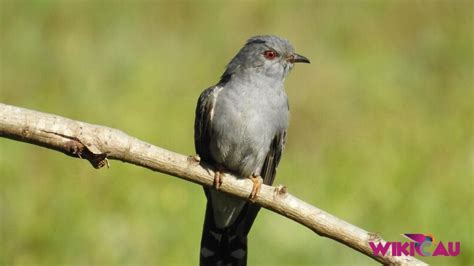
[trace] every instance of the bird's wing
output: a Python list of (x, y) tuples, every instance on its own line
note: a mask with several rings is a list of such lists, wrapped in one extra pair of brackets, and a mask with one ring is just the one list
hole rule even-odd
[[(282, 130), (276, 134), (270, 146), (270, 150), (268, 152), (261, 171), (261, 176), (263, 179), (263, 183), (267, 185), (272, 185), (276, 174), (276, 170), (278, 165), (280, 161), (283, 150), (286, 143), (286, 130)], [(249, 232), (252, 225), (260, 209), (259, 205), (249, 203), (247, 206), (247, 210), (243, 212), (242, 221), (239, 225), (238, 231), (239, 231), (246, 236)]]
[(210, 163), (213, 161), (209, 150), (211, 135), (211, 125), (213, 117), (216, 100), (219, 93), (224, 87), (218, 86), (213, 86), (203, 91), (199, 97), (195, 113), (194, 137), (195, 143), (195, 147), (196, 151), (203, 161)]
[[(217, 98), (218, 95), (223, 88), (222, 86), (217, 85), (209, 88), (203, 91), (200, 96), (196, 107), (195, 116), (194, 135), (195, 149), (197, 153), (200, 157), (201, 161), (209, 164), (214, 166), (214, 161), (210, 153), (210, 143), (211, 139), (212, 127), (211, 127), (214, 114), (214, 109)], [(208, 187), (204, 187), (204, 191), (207, 198), (209, 199), (210, 195)]]
[(286, 129), (276, 134), (271, 144), (270, 149), (263, 164), (261, 172), (261, 176), (263, 179), (263, 183), (267, 185), (272, 185), (276, 174), (276, 169), (280, 161), (283, 150), (286, 143)]

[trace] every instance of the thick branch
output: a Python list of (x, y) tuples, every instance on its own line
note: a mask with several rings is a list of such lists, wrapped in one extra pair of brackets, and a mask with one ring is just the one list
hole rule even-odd
[[(99, 168), (108, 164), (107, 158), (126, 162), (171, 175), (202, 185), (209, 186), (213, 184), (213, 172), (211, 167), (203, 166), (191, 157), (175, 153), (152, 145), (130, 136), (119, 130), (72, 120), (58, 116), (7, 105), (0, 103), (0, 136), (41, 146), (59, 151), (71, 156), (86, 159), (95, 167)], [(266, 208), (289, 218), (307, 227), (319, 235), (333, 239), (366, 255), (384, 264), (409, 265), (426, 265), (414, 257), (374, 255), (369, 245), (369, 241), (385, 243), (383, 239), (376, 234), (365, 231), (311, 205), (289, 194), (284, 186), (274, 187), (263, 185), (256, 203)], [(246, 200), (251, 191), (253, 183), (249, 180), (237, 178), (229, 174), (222, 176), (223, 181), (220, 191), (242, 198)]]

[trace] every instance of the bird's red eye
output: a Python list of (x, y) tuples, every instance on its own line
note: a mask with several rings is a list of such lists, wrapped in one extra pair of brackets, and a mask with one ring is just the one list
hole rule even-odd
[(273, 59), (278, 55), (276, 51), (272, 50), (266, 50), (264, 53), (265, 58), (272, 60)]

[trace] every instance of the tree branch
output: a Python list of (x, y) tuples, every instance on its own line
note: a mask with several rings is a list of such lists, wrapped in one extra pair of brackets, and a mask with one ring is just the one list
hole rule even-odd
[[(201, 164), (192, 157), (179, 154), (157, 147), (130, 136), (119, 130), (72, 120), (55, 115), (38, 112), (0, 103), (0, 136), (45, 147), (62, 152), (70, 156), (88, 160), (96, 169), (108, 164), (108, 159), (114, 159), (133, 164), (181, 178), (201, 185), (212, 186), (214, 174), (211, 167)], [(397, 265), (426, 265), (425, 263), (409, 256), (390, 256), (374, 255), (368, 241), (386, 243), (381, 237), (374, 233), (370, 233), (313, 206), (289, 194), (283, 186), (274, 187), (262, 185), (261, 191), (255, 202), (265, 208), (287, 217), (307, 227), (319, 235), (333, 239), (366, 255), (384, 264)], [(222, 176), (223, 181), (220, 191), (247, 200), (252, 188), (252, 181), (239, 178), (229, 174)]]

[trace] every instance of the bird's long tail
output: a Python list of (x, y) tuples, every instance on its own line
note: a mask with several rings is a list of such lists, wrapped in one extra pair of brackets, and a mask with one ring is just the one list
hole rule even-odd
[[(206, 208), (206, 212), (201, 241), (200, 260), (200, 265), (205, 266), (220, 265), (243, 266), (247, 264), (247, 236), (257, 213), (259, 208), (257, 205), (249, 204), (246, 205), (236, 220), (231, 226), (224, 228), (219, 228), (215, 225), (211, 202), (209, 199)], [(254, 217), (252, 219), (248, 220), (249, 214)]]

